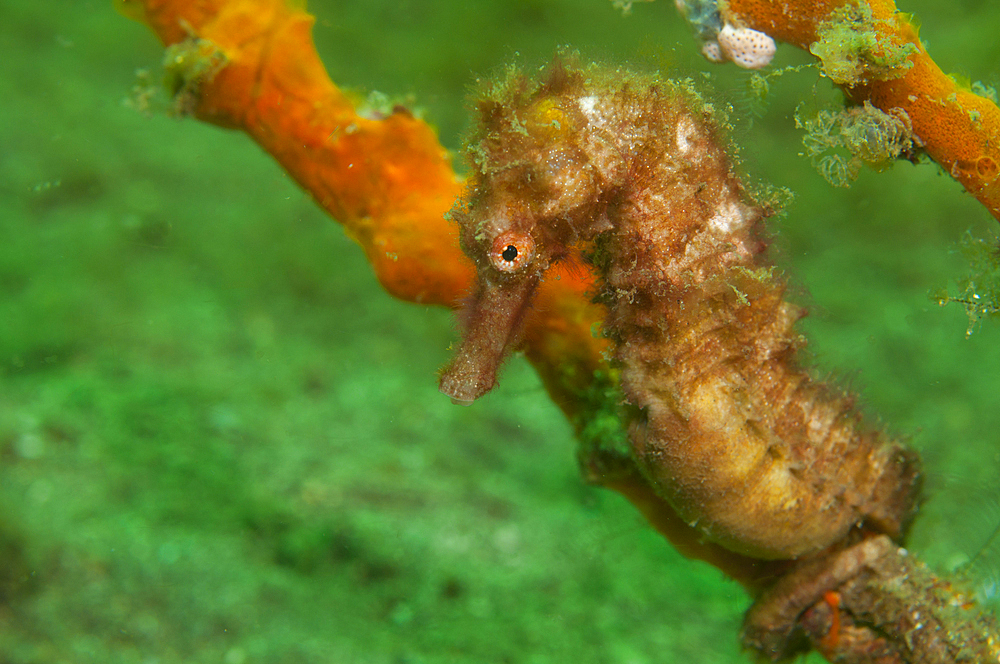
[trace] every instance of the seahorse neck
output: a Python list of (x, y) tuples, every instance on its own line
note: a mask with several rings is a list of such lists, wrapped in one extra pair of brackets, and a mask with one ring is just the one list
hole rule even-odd
[(609, 211), (616, 246), (603, 277), (609, 286), (619, 289), (651, 289), (661, 294), (667, 289), (689, 290), (716, 281), (734, 267), (754, 267), (759, 244), (754, 238), (754, 226), (764, 214), (759, 207), (745, 200), (739, 182), (731, 171), (727, 157), (717, 146), (717, 140), (703, 122), (683, 110), (671, 117), (673, 131), (652, 131), (650, 140), (634, 149), (625, 170), (623, 185)]

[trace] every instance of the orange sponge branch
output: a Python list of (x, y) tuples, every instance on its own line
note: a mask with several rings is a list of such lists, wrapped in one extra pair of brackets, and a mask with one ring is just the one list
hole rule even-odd
[(443, 216), (462, 189), (432, 129), (400, 107), (384, 118), (360, 117), (347, 97), (331, 82), (312, 44), (313, 17), (279, 0), (205, 0), (182, 2), (163, 0), (123, 0), (127, 14), (141, 17), (168, 46), (189, 44), (190, 48), (173, 51), (177, 58), (215, 58), (220, 67), (184, 65), (193, 79), (182, 83), (192, 88), (192, 112), (200, 119), (226, 127), (242, 129), (278, 160), (288, 173), (326, 209), (364, 249), (382, 285), (392, 294), (407, 301), (454, 305), (470, 287), (473, 270), (457, 247), (457, 231)]
[[(870, 51), (840, 51), (843, 56), (871, 60), (885, 59), (892, 51), (905, 57), (893, 71), (851, 80), (835, 80), (851, 101), (859, 104), (866, 102), (887, 113), (901, 108), (909, 117), (915, 139), (925, 152), (982, 203), (996, 219), (1000, 219), (1000, 110), (994, 102), (965, 89), (938, 67), (919, 40), (916, 28), (909, 17), (899, 12), (893, 0), (862, 0), (855, 2), (840, 0), (789, 0), (781, 3), (768, 0), (728, 0), (727, 13), (735, 21), (823, 57), (817, 46), (826, 31), (840, 27), (848, 41), (852, 30), (857, 37), (867, 32), (876, 43)], [(854, 21), (848, 20), (845, 9), (858, 8)]]

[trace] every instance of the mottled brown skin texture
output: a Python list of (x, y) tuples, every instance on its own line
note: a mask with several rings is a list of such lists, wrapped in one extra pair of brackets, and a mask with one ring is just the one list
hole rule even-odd
[(456, 213), (464, 249), (478, 266), (478, 290), (469, 308), (464, 341), (441, 380), (442, 392), (468, 403), (492, 388), (499, 363), (518, 342), (522, 320), (544, 271), (580, 243), (591, 243), (591, 259), (602, 281), (598, 296), (609, 309), (604, 332), (612, 339), (623, 391), (637, 413), (629, 429), (635, 460), (657, 492), (706, 537), (738, 553), (765, 559), (796, 558), (828, 547), (859, 527), (900, 537), (914, 510), (919, 475), (915, 456), (877, 430), (864, 426), (850, 398), (814, 380), (794, 359), (804, 341), (793, 328), (803, 311), (784, 299), (785, 282), (762, 258), (759, 226), (767, 211), (747, 197), (726, 153), (712, 108), (683, 85), (619, 72), (571, 69), (557, 62), (540, 85), (514, 75), (479, 104), (483, 122), (469, 149), (475, 171), (472, 193)]

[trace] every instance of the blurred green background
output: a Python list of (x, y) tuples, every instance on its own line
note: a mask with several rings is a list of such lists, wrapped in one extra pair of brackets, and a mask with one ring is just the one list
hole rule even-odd
[[(245, 136), (157, 113), (144, 117), (127, 102), (143, 68), (157, 78), (162, 48), (145, 28), (114, 13), (109, 2), (0, 0), (0, 504), (0, 663), (531, 663), (743, 662), (736, 635), (747, 600), (738, 586), (703, 564), (683, 560), (620, 498), (579, 481), (570, 430), (521, 358), (510, 362), (498, 391), (469, 408), (456, 408), (437, 392), (435, 375), (456, 335), (449, 312), (396, 302), (381, 292), (357, 247)], [(987, 600), (994, 594), (1000, 554), (992, 548), (963, 568), (1000, 522), (1000, 324), (988, 320), (968, 339), (960, 306), (938, 307), (927, 294), (954, 282), (966, 269), (954, 246), (965, 231), (992, 238), (998, 225), (936, 166), (902, 164), (884, 173), (865, 172), (850, 190), (833, 189), (807, 164), (793, 118), (798, 103), (813, 108), (838, 98), (812, 68), (773, 79), (765, 106), (749, 98), (746, 72), (704, 63), (669, 0), (639, 5), (625, 18), (606, 0), (312, 0), (317, 43), (335, 81), (360, 91), (412, 96), (449, 147), (458, 148), (467, 85), (513, 60), (543, 64), (560, 45), (578, 48), (584, 57), (708, 81), (735, 111), (744, 167), (753, 179), (792, 189), (797, 197), (773, 223), (775, 260), (793, 275), (796, 300), (809, 305), (810, 362), (837, 383), (859, 391), (866, 411), (923, 452), (929, 495), (910, 545), (940, 570), (962, 569), (970, 588)], [(922, 37), (945, 70), (996, 85), (1000, 6), (985, 0), (945, 3), (901, 2), (923, 20)], [(809, 62), (802, 53), (782, 46), (777, 66)]]

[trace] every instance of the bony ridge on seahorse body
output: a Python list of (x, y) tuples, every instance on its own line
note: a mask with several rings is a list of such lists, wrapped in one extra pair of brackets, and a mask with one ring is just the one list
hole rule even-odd
[(624, 395), (637, 412), (629, 432), (633, 456), (657, 492), (709, 539), (735, 551), (758, 558), (783, 559), (809, 554), (840, 541), (856, 526), (900, 537), (914, 513), (920, 478), (916, 456), (878, 430), (864, 426), (850, 398), (812, 378), (794, 359), (804, 341), (793, 329), (803, 310), (784, 300), (785, 282), (762, 258), (764, 246), (757, 236), (766, 211), (748, 197), (728, 158), (714, 110), (685, 84), (594, 68), (580, 70), (557, 59), (539, 84), (515, 73), (489, 98), (478, 101), (482, 122), (469, 147), (474, 172), (469, 194), (453, 213), (461, 228), (462, 247), (477, 265), (477, 289), (467, 309), (463, 343), (441, 377), (441, 390), (458, 402), (471, 402), (494, 387), (498, 365), (519, 342), (523, 317), (548, 266), (566, 257), (572, 245), (591, 241), (591, 260), (600, 278), (599, 297), (608, 307), (604, 330), (612, 340)]

